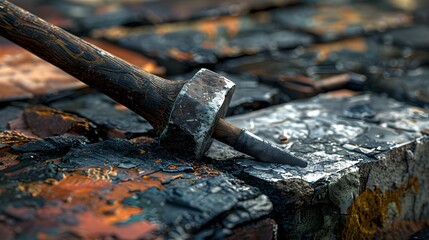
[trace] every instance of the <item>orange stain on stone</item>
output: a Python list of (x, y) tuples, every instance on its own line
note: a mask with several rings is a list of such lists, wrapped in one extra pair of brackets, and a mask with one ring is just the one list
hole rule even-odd
[(120, 226), (114, 225), (97, 216), (91, 212), (84, 212), (77, 215), (80, 224), (76, 226), (66, 227), (67, 229), (72, 231), (76, 234), (87, 239), (100, 238), (102, 239), (113, 236), (119, 239), (138, 239), (147, 238), (158, 228), (156, 224), (153, 224), (146, 221), (141, 221), (124, 226)]
[(344, 239), (373, 239), (377, 231), (383, 228), (386, 222), (388, 209), (390, 204), (394, 204), (400, 214), (402, 211), (402, 201), (408, 191), (419, 192), (419, 183), (417, 177), (410, 177), (405, 183), (396, 189), (391, 191), (387, 191), (383, 193), (380, 189), (376, 188), (373, 190), (369, 189), (365, 189), (349, 207), (347, 210), (348, 215), (347, 217), (345, 226), (342, 235)]
[(77, 173), (66, 174), (62, 180), (42, 181), (24, 184), (20, 184), (19, 189), (23, 191), (31, 194), (35, 197), (42, 197), (49, 200), (65, 202), (67, 206), (84, 205), (89, 207), (95, 215), (103, 219), (104, 222), (112, 223), (124, 221), (133, 215), (141, 213), (143, 210), (136, 207), (125, 206), (121, 204), (122, 200), (133, 195), (132, 193), (144, 191), (151, 187), (163, 189), (162, 180), (159, 176), (148, 178), (144, 177), (140, 177), (133, 180), (116, 183), (112, 183), (109, 178), (109, 174), (115, 175), (115, 171), (109, 171), (105, 172), (101, 171), (98, 173), (99, 177), (93, 177), (98, 174), (90, 170), (85, 171), (89, 175), (84, 175)]
[(91, 126), (89, 122), (85, 119), (79, 117), (75, 115), (66, 113), (50, 108), (42, 106), (38, 106), (26, 109), (25, 109), (23, 114), (24, 118), (26, 124), (32, 132), (38, 136), (42, 137), (46, 137), (58, 135), (61, 135), (68, 132), (75, 132), (80, 134), (84, 134), (91, 130)]
[(193, 59), (193, 57), (192, 53), (190, 53), (184, 52), (177, 48), (172, 48), (168, 49), (168, 54), (173, 58), (175, 58), (179, 60), (184, 60), (188, 61)]
[(5, 149), (0, 149), (0, 163), (1, 163), (0, 167), (0, 171), (4, 170), (12, 166), (19, 164), (21, 162), (17, 159), (18, 157), (18, 155), (7, 152), (7, 150)]
[(229, 37), (233, 37), (234, 36), (239, 32), (240, 28), (240, 21), (239, 17), (232, 16), (228, 16), (215, 20), (202, 20), (197, 23), (197, 28), (198, 30), (207, 34), (209, 38), (215, 38), (218, 34), (219, 29), (222, 28), (226, 29), (227, 32)]
[[(362, 22), (361, 14), (354, 9), (353, 7), (349, 6), (341, 6), (336, 8), (328, 7), (324, 6), (318, 9), (319, 11), (317, 15), (313, 17), (314, 24), (321, 25), (314, 29), (316, 30), (320, 29), (321, 33), (323, 33), (328, 30), (328, 31), (341, 32), (345, 30), (349, 25), (358, 24)], [(333, 21), (334, 18), (337, 21)], [(326, 27), (329, 26), (329, 28)]]
[(360, 52), (358, 53), (366, 52), (368, 49), (365, 39), (361, 38), (350, 38), (352, 39), (348, 39), (330, 43), (314, 44), (310, 49), (317, 52), (317, 57), (319, 62), (323, 62), (324, 61), (328, 58), (331, 53), (340, 51), (347, 50), (354, 52)]
[(24, 135), (16, 131), (5, 131), (0, 133), (0, 171), (4, 170), (12, 166), (16, 165), (21, 162), (17, 159), (19, 155), (15, 152), (11, 150), (12, 145), (18, 146), (26, 143), (32, 140), (28, 138)]

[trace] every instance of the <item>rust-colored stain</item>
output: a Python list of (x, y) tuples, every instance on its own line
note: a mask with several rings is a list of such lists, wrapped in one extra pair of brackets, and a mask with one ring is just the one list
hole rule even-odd
[(330, 54), (341, 51), (348, 50), (346, 51), (357, 52), (362, 53), (367, 51), (368, 47), (366, 42), (364, 38), (357, 37), (359, 38), (355, 38), (347, 39), (335, 42), (328, 43), (318, 44), (313, 45), (310, 49), (311, 51), (315, 51), (317, 54), (317, 60), (320, 62), (326, 61)]
[(0, 132), (0, 171), (4, 170), (12, 166), (16, 165), (21, 162), (17, 159), (19, 155), (11, 151), (11, 146), (13, 145), (18, 146), (28, 142), (31, 140), (24, 135), (19, 132), (15, 131), (7, 131), (3, 132)]
[(358, 92), (346, 89), (342, 89), (340, 90), (332, 91), (327, 93), (327, 96), (334, 98), (340, 98), (356, 96), (358, 93)]
[[(349, 25), (358, 24), (362, 22), (362, 17), (360, 13), (350, 6), (341, 6), (337, 8), (327, 7), (322, 6), (318, 10), (318, 14), (314, 16), (312, 20), (315, 25), (315, 31), (320, 34), (326, 31), (330, 31), (341, 32), (345, 30)], [(323, 27), (329, 24), (329, 30)]]
[(186, 60), (188, 61), (193, 59), (193, 57), (192, 53), (184, 52), (177, 48), (172, 48), (168, 49), (168, 54), (173, 58), (180, 60)]
[[(11, 101), (9, 100), (25, 99), (40, 95), (60, 92), (60, 91), (83, 88), (85, 84), (54, 66), (37, 57), (29, 52), (12, 44), (2, 44), (0, 47), (0, 77), (0, 101), (4, 100)], [(135, 65), (140, 67), (144, 70), (159, 75), (165, 75), (165, 68), (157, 65), (155, 61), (149, 59), (140, 54), (100, 40), (86, 39), (92, 43), (114, 54)]]
[(3, 131), (5, 132), (0, 132), (0, 143), (3, 144), (21, 144), (29, 141), (32, 139), (30, 139), (25, 135), (18, 131)]
[[(89, 206), (95, 214), (106, 222), (111, 223), (119, 222), (127, 220), (130, 216), (141, 213), (143, 209), (132, 207), (124, 207), (120, 202), (124, 199), (130, 196), (135, 192), (144, 191), (151, 187), (155, 187), (163, 190), (162, 181), (170, 176), (157, 175), (140, 177), (133, 180), (125, 181), (117, 183), (112, 183), (111, 178), (117, 175), (116, 169), (108, 170), (97, 168), (89, 168), (82, 174), (76, 172), (64, 175), (62, 180), (47, 179), (47, 180), (29, 183), (22, 183), (18, 186), (21, 191), (30, 193), (33, 197), (41, 197), (50, 200), (65, 202), (67, 206), (84, 205)], [(137, 176), (134, 170), (129, 170), (130, 176)]]
[(113, 225), (103, 219), (98, 217), (91, 212), (85, 212), (77, 215), (77, 217), (80, 223), (79, 225), (72, 227), (66, 227), (71, 229), (75, 233), (88, 239), (113, 236), (119, 239), (138, 239), (147, 238), (154, 231), (158, 228), (156, 224), (153, 224), (146, 221), (142, 221), (130, 224), (126, 226), (119, 226)]
[(26, 109), (25, 109), (23, 114), (23, 118), (25, 125), (31, 132), (40, 137), (46, 137), (58, 135), (61, 135), (65, 133), (71, 133), (82, 134), (84, 135), (90, 131), (92, 127), (88, 120), (79, 117), (75, 115), (66, 113), (50, 108), (42, 106), (38, 106)]
[(209, 177), (217, 176), (221, 174), (221, 171), (211, 168), (205, 165), (199, 164), (193, 164), (193, 168), (195, 169), (195, 173), (194, 171), (195, 176), (199, 178), (204, 177), (211, 176)]
[[(157, 225), (146, 221), (142, 221), (122, 226), (114, 224), (99, 216), (90, 211), (83, 211), (76, 214), (71, 214), (69, 209), (68, 209), (60, 203), (55, 205), (46, 205), (36, 209), (25, 207), (14, 208), (14, 207), (7, 208), (5, 211), (9, 216), (14, 216), (18, 217), (22, 216), (26, 216), (30, 219), (34, 219), (30, 223), (39, 230), (37, 233), (37, 239), (75, 239), (77, 235), (81, 239), (109, 239), (113, 237), (120, 239), (138, 239), (150, 237), (153, 232), (158, 229)], [(76, 221), (75, 223), (69, 224), (62, 224), (57, 221), (63, 217), (70, 218), (70, 221)], [(0, 224), (0, 231), (2, 226), (8, 231), (8, 227)], [(53, 231), (49, 229), (53, 227), (58, 227)], [(12, 237), (8, 239), (13, 239), (13, 234), (11, 234)]]
[(278, 140), (282, 143), (288, 143), (289, 141), (289, 139), (286, 135), (282, 134), (278, 136)]
[(5, 49), (0, 53), (0, 60), (2, 63), (0, 66), (0, 86), (2, 85), (9, 86), (10, 91), (0, 90), (0, 99), (19, 98), (17, 97), (26, 98), (36, 95), (52, 93), (68, 89), (75, 89), (84, 87), (86, 85), (79, 81), (52, 65), (33, 55), (27, 51), (22, 49), (17, 50), (15, 46), (0, 46)]
[[(222, 17), (218, 19), (213, 20), (211, 19), (207, 19), (189, 22), (169, 24), (158, 25), (155, 29), (155, 33), (160, 35), (187, 29), (195, 29), (199, 31), (204, 33), (211, 39), (218, 37), (220, 29), (225, 29), (228, 36), (231, 37), (235, 36), (240, 30), (240, 17), (234, 16), (225, 16), (227, 17)], [(118, 30), (112, 30), (117, 32)], [(125, 33), (121, 35), (126, 35)]]
[(380, 189), (376, 188), (373, 190), (365, 189), (359, 196), (350, 206), (347, 211), (348, 215), (346, 221), (345, 227), (342, 234), (344, 239), (373, 239), (377, 231), (378, 230), (384, 227), (387, 219), (387, 212), (390, 204), (394, 204), (401, 214), (402, 208), (402, 201), (408, 191), (419, 192), (419, 183), (417, 177), (410, 177), (404, 184), (392, 191), (387, 191), (383, 193)]
[(316, 13), (304, 28), (313, 33), (318, 35), (322, 35), (330, 33), (339, 33), (348, 31), (349, 28), (358, 27), (365, 31), (383, 30), (387, 28), (410, 24), (412, 23), (413, 19), (411, 15), (401, 12), (384, 12), (370, 5), (363, 4), (345, 5), (337, 5), (321, 4), (316, 7)]
[(18, 155), (12, 154), (7, 151), (5, 150), (7, 149), (0, 148), (0, 171), (4, 170), (12, 166), (17, 165), (20, 161), (16, 158), (18, 158)]
[(218, 34), (218, 30), (222, 28), (226, 29), (229, 37), (233, 37), (234, 36), (239, 32), (240, 28), (240, 18), (235, 16), (227, 16), (229, 17), (224, 17), (217, 20), (205, 20), (198, 22), (197, 27), (198, 30), (207, 34), (210, 38), (215, 38)]
[(244, 49), (240, 49), (240, 47), (236, 46), (232, 46), (222, 45), (224, 46), (220, 46), (220, 51), (223, 55), (228, 56), (230, 57), (235, 56), (241, 52), (242, 51), (246, 54), (252, 54), (253, 52), (253, 50), (247, 50), (247, 51)]

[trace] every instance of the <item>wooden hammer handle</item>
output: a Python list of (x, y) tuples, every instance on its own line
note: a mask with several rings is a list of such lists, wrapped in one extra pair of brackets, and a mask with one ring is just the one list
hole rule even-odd
[(142, 116), (160, 133), (167, 123), (174, 100), (185, 82), (167, 80), (149, 73), (136, 66), (132, 65), (77, 37), (4, 0), (0, 0), (0, 34), (10, 40), (63, 70), (92, 87), (104, 93)]

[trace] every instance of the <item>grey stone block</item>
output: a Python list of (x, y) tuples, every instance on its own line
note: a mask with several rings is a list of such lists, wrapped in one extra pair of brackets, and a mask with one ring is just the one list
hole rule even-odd
[[(279, 145), (295, 155), (307, 160), (310, 165), (306, 168), (291, 167), (286, 165), (259, 163), (219, 143), (214, 144), (208, 153), (222, 167), (251, 184), (260, 188), (273, 201), (280, 232), (284, 236), (292, 239), (315, 238), (338, 238), (345, 237), (351, 239), (372, 238), (392, 224), (405, 219), (414, 221), (428, 219), (429, 215), (428, 195), (429, 191), (429, 139), (427, 134), (429, 127), (429, 114), (427, 110), (411, 106), (386, 97), (372, 94), (364, 94), (347, 98), (336, 98), (330, 95), (323, 95), (310, 99), (289, 103), (247, 114), (230, 117), (229, 121)], [(221, 161), (226, 159), (234, 159), (234, 161)]]

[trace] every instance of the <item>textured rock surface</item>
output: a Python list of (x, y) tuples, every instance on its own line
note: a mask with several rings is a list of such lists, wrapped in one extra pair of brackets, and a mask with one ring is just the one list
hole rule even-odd
[[(273, 201), (280, 228), (286, 236), (291, 238), (352, 237), (357, 238), (372, 237), (386, 225), (394, 221), (404, 219), (416, 220), (429, 218), (429, 209), (427, 203), (429, 189), (427, 172), (429, 168), (428, 155), (429, 140), (426, 134), (429, 127), (429, 116), (426, 110), (410, 106), (385, 97), (371, 94), (365, 94), (347, 98), (334, 98), (327, 95), (307, 100), (298, 101), (230, 118), (232, 122), (280, 145), (295, 155), (307, 160), (310, 165), (305, 169), (275, 164), (258, 163), (224, 146), (214, 145), (207, 156), (218, 159), (218, 164), (249, 183), (259, 187)], [(235, 162), (221, 161), (227, 158), (234, 158)]]
[(107, 238), (132, 239), (157, 239), (161, 237), (171, 239), (183, 239), (191, 236), (216, 239), (231, 236), (237, 238), (233, 231), (244, 231), (256, 233), (248, 224), (270, 236), (275, 236), (275, 223), (267, 217), (273, 209), (270, 200), (257, 189), (244, 184), (231, 176), (204, 165), (186, 162), (159, 150), (153, 139), (144, 138), (136, 139), (132, 142), (125, 140), (110, 140), (94, 144), (87, 144), (88, 140), (81, 136), (69, 136), (51, 137), (35, 141), (12, 132), (2, 132), (0, 136), (1, 167), (0, 172), (0, 232), (10, 234), (6, 239), (20, 238), (45, 237), (51, 239), (78, 238), (94, 239)]
[(277, 19), (286, 26), (291, 28), (303, 30), (314, 34), (324, 41), (330, 41), (344, 37), (359, 35), (373, 31), (381, 31), (387, 28), (392, 28), (401, 26), (405, 26), (412, 23), (412, 16), (404, 12), (387, 10), (385, 7), (378, 7), (373, 4), (354, 3), (356, 4), (318, 4), (314, 5), (300, 6), (293, 8), (277, 10), (276, 15)]
[(122, 138), (130, 138), (137, 135), (146, 134), (153, 130), (152, 126), (143, 118), (105, 95), (100, 93), (94, 93), (77, 97), (73, 99), (64, 99), (51, 104), (54, 108), (73, 113), (88, 119), (97, 125), (107, 138), (113, 138), (117, 137)]
[(106, 38), (116, 42), (120, 45), (140, 52), (156, 59), (162, 64), (168, 66), (167, 74), (176, 74), (196, 66), (211, 66), (221, 61), (221, 59), (254, 54), (266, 51), (273, 51), (284, 48), (291, 48), (312, 43), (313, 39), (311, 35), (304, 33), (290, 31), (273, 22), (272, 17), (270, 12), (260, 12), (252, 15), (240, 16), (229, 16), (214, 20), (208, 19), (193, 21), (167, 24), (154, 27), (117, 27), (99, 30), (94, 32), (94, 36)]
[[(305, 98), (324, 92), (329, 94), (231, 118), (236, 123), (275, 143), (308, 161), (311, 165), (304, 169), (275, 164), (258, 163), (219, 144), (214, 145), (210, 157), (198, 163), (160, 149), (148, 122), (106, 96), (90, 91), (74, 79), (0, 38), (0, 175), (0, 235), (2, 239), (65, 239), (209, 238), (242, 239), (394, 239), (421, 238), (427, 235), (429, 223), (428, 196), (429, 119), (427, 108), (429, 102), (427, 41), (429, 10), (427, 0), (389, 0), (377, 1), (339, 0), (247, 0), (153, 0), (69, 0), (65, 1), (15, 0), (13, 2), (81, 36), (88, 35), (110, 40), (136, 52), (109, 43), (91, 40), (97, 45), (146, 70), (160, 74), (194, 74), (200, 66), (209, 67), (236, 82), (238, 88), (231, 101), (231, 115), (289, 101), (285, 95), (292, 99)], [(387, 93), (397, 101), (382, 96), (352, 92), (363, 89)], [(154, 57), (159, 63), (145, 57)]]

